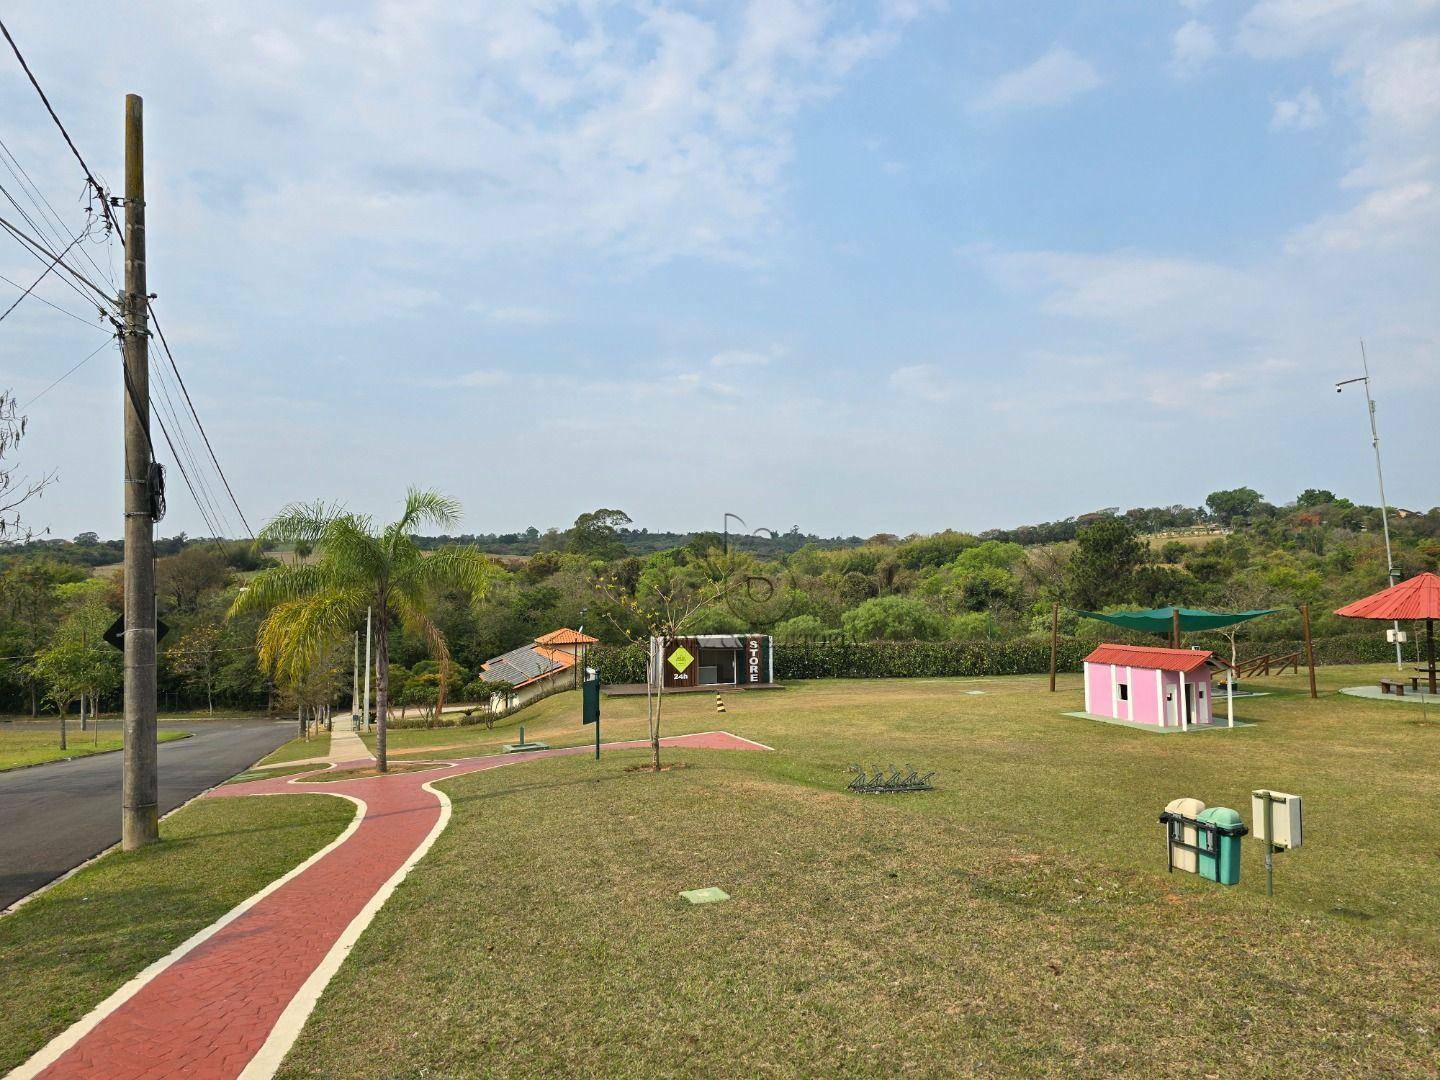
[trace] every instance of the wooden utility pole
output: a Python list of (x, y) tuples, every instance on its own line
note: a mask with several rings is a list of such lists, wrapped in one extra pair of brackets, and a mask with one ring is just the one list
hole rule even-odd
[(1171, 644), (1173, 648), (1179, 649), (1181, 642), (1180, 613), (1178, 607), (1172, 609), (1172, 625)]
[(1049, 688), (1052, 693), (1056, 691), (1057, 654), (1058, 650), (1058, 619), (1060, 606), (1057, 601), (1052, 607), (1052, 627), (1050, 648)]
[(1307, 658), (1310, 697), (1314, 699), (1318, 697), (1316, 683), (1313, 643), (1311, 634), (1310, 607), (1309, 603), (1303, 603), (1301, 607), (1305, 649)]
[(144, 189), (142, 99), (131, 93), (125, 100), (125, 243), (123, 311), (124, 427), (124, 736), (122, 798), (122, 846), (127, 851), (158, 840), (158, 788), (156, 634), (153, 533), (154, 497), (148, 390), (148, 316)]

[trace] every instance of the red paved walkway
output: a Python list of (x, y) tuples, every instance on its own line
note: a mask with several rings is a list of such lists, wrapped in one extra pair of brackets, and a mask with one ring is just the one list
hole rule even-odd
[[(468, 773), (545, 757), (592, 753), (591, 746), (471, 759), (437, 769), (314, 786), (292, 786), (290, 777), (223, 787), (207, 797), (310, 792), (348, 795), (365, 802), (364, 815), (353, 835), (171, 964), (91, 1028), (38, 1075), (48, 1078), (91, 1077), (107, 1080), (158, 1080), (165, 1077), (230, 1078), (238, 1077), (264, 1045), (287, 1006), (336, 945), (350, 923), (423, 844), (442, 819), (442, 800), (421, 785)], [(760, 745), (720, 731), (663, 739), (665, 746), (719, 749), (758, 749)], [(611, 749), (639, 748), (647, 742), (608, 744)], [(93, 1019), (87, 1018), (68, 1033), (72, 1035)]]

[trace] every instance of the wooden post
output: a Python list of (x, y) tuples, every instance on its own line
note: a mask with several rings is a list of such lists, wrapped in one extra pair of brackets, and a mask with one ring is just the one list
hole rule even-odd
[(1308, 668), (1310, 697), (1314, 699), (1318, 697), (1316, 685), (1314, 654), (1311, 632), (1310, 611), (1310, 605), (1306, 603), (1301, 605), (1304, 639)]
[(123, 313), (124, 533), (124, 742), (122, 772), (122, 849), (133, 850), (158, 840), (158, 779), (156, 602), (154, 580), (152, 462), (148, 384), (148, 325), (142, 99), (132, 93), (125, 98), (124, 210), (125, 225)]
[(1049, 688), (1052, 693), (1056, 691), (1057, 656), (1058, 650), (1058, 619), (1060, 606), (1057, 601), (1052, 607), (1052, 624), (1050, 658), (1049, 679)]
[(1172, 647), (1177, 649), (1180, 648), (1180, 615), (1178, 607), (1172, 609)]

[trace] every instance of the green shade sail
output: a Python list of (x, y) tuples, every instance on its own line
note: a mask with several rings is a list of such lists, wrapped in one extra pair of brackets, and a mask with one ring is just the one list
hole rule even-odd
[(1079, 615), (1113, 624), (1128, 630), (1165, 635), (1172, 633), (1174, 614), (1178, 611), (1181, 632), (1215, 630), (1273, 613), (1280, 609), (1267, 609), (1228, 613), (1182, 608), (1166, 607), (1147, 610), (1120, 612), (1109, 614), (1078, 610)]

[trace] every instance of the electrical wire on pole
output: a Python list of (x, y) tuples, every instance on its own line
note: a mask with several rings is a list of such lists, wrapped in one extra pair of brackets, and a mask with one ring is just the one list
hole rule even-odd
[[(123, 249), (127, 247), (127, 236), (112, 209), (122, 201), (112, 198), (73, 140), (8, 28), (0, 21), (0, 31), (83, 173), (93, 206), (97, 201), (109, 235), (117, 239)], [(183, 433), (183, 414), (169, 402), (171, 425), (176, 429), (173, 438), (162, 419), (160, 425), (191, 494), (212, 532), (229, 531), (223, 514), (217, 515), (220, 500), (210, 497), (197, 454), (188, 454), (188, 471), (175, 444), (177, 440), (189, 451)], [(219, 460), (152, 305), (149, 294), (142, 297), (148, 320), (153, 324), (187, 409), (204, 444), (208, 458), (244, 528), (253, 540), (254, 534)], [(0, 157), (43, 221), (59, 224), (60, 217), (9, 148), (3, 145)], [(74, 283), (79, 282), (101, 297), (100, 312), (117, 322), (118, 310), (110, 310), (108, 296), (96, 284), (61, 260), (56, 260), (71, 276), (61, 278), (88, 302), (92, 302)], [(54, 228), (43, 228), (6, 190), (5, 195), (33, 231), (42, 235)], [(44, 254), (49, 246), (6, 226), (37, 258)], [(102, 278), (112, 279), (82, 246), (79, 251)], [(162, 395), (168, 398), (169, 390), (161, 383)]]

